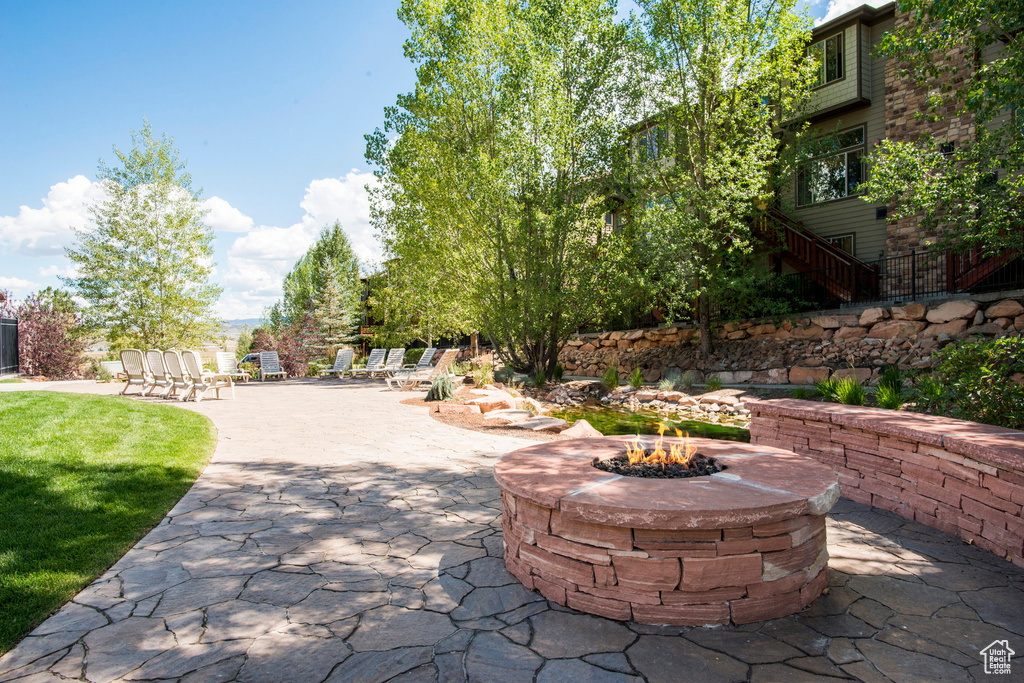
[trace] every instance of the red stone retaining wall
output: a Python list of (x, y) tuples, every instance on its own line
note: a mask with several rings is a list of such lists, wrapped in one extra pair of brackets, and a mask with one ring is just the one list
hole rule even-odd
[(1024, 567), (1024, 432), (935, 416), (842, 405), (784, 399), (747, 403), (751, 416), (751, 443), (781, 448), (813, 457), (830, 466), (839, 474), (843, 497), (882, 508), (947, 532)]
[(614, 619), (663, 624), (696, 625), (756, 622), (797, 612), (816, 599), (827, 584), (827, 554), (824, 515), (804, 515), (779, 522), (739, 527), (680, 530), (657, 530), (600, 525), (567, 519), (560, 510), (544, 507), (502, 491), (506, 566), (525, 586), (564, 606)]

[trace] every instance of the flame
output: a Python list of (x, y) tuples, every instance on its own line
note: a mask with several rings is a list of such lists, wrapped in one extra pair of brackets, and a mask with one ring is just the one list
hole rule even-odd
[(696, 455), (696, 446), (691, 443), (688, 432), (684, 435), (678, 428), (674, 429), (676, 436), (685, 440), (681, 443), (675, 443), (669, 444), (669, 452), (664, 451), (664, 435), (669, 427), (663, 423), (659, 423), (659, 439), (656, 443), (653, 451), (648, 455), (646, 447), (642, 442), (639, 433), (636, 437), (635, 441), (626, 443), (626, 450), (629, 464), (633, 465), (642, 463), (666, 466), (673, 464), (687, 465)]

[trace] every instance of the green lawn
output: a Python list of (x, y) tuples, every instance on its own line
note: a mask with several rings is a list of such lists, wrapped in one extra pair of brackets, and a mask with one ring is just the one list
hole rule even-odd
[(4, 379), (0, 380), (0, 384), (17, 383), (23, 383), (23, 380), (22, 380), (18, 378), (6, 378), (8, 379)]
[(162, 519), (192, 484), (213, 452), (217, 432), (208, 418), (186, 410), (120, 398), (41, 392), (0, 392), (0, 654), (10, 649), (23, 636), (107, 568)]

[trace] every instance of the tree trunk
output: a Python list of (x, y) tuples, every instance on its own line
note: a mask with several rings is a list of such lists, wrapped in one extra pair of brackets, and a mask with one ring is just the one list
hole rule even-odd
[(698, 298), (697, 304), (698, 326), (700, 333), (700, 350), (702, 357), (707, 358), (713, 353), (714, 349), (713, 341), (711, 337), (710, 310), (710, 303), (707, 293), (702, 293)]

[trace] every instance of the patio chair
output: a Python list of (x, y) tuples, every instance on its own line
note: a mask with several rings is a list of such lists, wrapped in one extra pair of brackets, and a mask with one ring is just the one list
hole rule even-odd
[(435, 366), (417, 370), (409, 370), (401, 371), (386, 379), (389, 389), (393, 390), (397, 388), (404, 390), (412, 389), (424, 384), (429, 384), (442, 375), (449, 374), (448, 369), (457, 358), (459, 353), (459, 349), (449, 349), (444, 352)]
[(232, 399), (235, 398), (233, 381), (230, 375), (223, 373), (204, 372), (199, 352), (191, 350), (186, 350), (181, 353), (191, 386), (188, 395), (192, 396), (197, 403), (202, 401), (208, 391), (213, 390), (219, 400), (219, 393), (222, 388), (231, 388)]
[(119, 352), (124, 371), (126, 383), (120, 394), (124, 396), (131, 386), (142, 386), (142, 394), (146, 395), (147, 388), (152, 388), (153, 379), (141, 350), (133, 349), (124, 349)]
[(230, 352), (217, 352), (216, 357), (218, 370), (218, 374), (223, 374), (227, 375), (233, 379), (238, 378), (246, 384), (251, 376), (247, 372), (238, 368), (235, 354)]
[(429, 368), (436, 353), (437, 349), (433, 347), (427, 347), (416, 364), (406, 364), (401, 367), (404, 370), (410, 369), (415, 370), (421, 370), (425, 368)]
[(163, 394), (163, 398), (170, 398), (179, 390), (186, 390), (178, 400), (184, 401), (189, 397), (192, 384), (186, 373), (183, 360), (180, 352), (173, 350), (168, 350), (163, 352), (163, 359), (167, 374), (169, 385)]
[(281, 369), (277, 351), (260, 351), (260, 370), (259, 377), (260, 381), (264, 381), (269, 377), (278, 377), (282, 379), (287, 379), (287, 373)]
[(380, 372), (384, 369), (386, 349), (372, 349), (366, 363), (365, 367), (357, 367), (353, 368), (349, 371), (352, 376), (359, 374), (369, 377), (374, 373)]
[(321, 370), (318, 375), (321, 379), (332, 374), (336, 374), (340, 378), (344, 378), (345, 372), (349, 371), (351, 367), (354, 353), (353, 349), (338, 349), (333, 367)]
[(155, 349), (151, 349), (146, 352), (145, 357), (152, 376), (152, 385), (147, 389), (143, 389), (143, 395), (151, 395), (157, 387), (163, 388), (165, 394), (171, 385), (165, 365), (162, 351)]
[(402, 370), (405, 350), (405, 348), (393, 348), (389, 350), (385, 364), (382, 370), (382, 376), (387, 377), (394, 375), (397, 372)]

